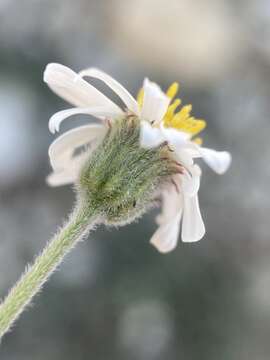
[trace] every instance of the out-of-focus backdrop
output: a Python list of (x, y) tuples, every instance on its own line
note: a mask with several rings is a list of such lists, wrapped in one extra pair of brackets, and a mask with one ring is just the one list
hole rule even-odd
[[(232, 151), (233, 162), (229, 172), (220, 178), (204, 166), (200, 198), (207, 234), (201, 242), (194, 244), (180, 244), (175, 251), (165, 256), (158, 253), (147, 241), (155, 228), (153, 212), (137, 223), (117, 230), (99, 229), (71, 253), (9, 335), (1, 343), (0, 356), (2, 360), (121, 359), (144, 360), (269, 360), (270, 356), (270, 193), (269, 189), (270, 171), (270, 2), (266, 0), (124, 0), (12, 0), (0, 0), (0, 295), (2, 299), (25, 267), (46, 243), (72, 207), (74, 195), (70, 187), (50, 189), (45, 184), (45, 176), (50, 171), (47, 154), (48, 145), (54, 138), (47, 129), (48, 118), (55, 112), (69, 106), (50, 92), (42, 80), (43, 67), (49, 62), (60, 62), (77, 70), (94, 65), (110, 73), (135, 94), (146, 76), (166, 87), (175, 80), (181, 83), (183, 100), (194, 104), (194, 114), (209, 121), (204, 137), (206, 146)], [(62, 131), (72, 125), (72, 119), (62, 126)], [(86, 122), (86, 116), (77, 121)]]

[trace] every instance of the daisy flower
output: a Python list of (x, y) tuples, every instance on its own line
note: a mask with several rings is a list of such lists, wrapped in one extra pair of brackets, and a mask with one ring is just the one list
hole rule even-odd
[[(154, 149), (162, 144), (168, 144), (170, 161), (174, 160), (181, 170), (176, 174), (172, 174), (169, 182), (160, 186), (157, 195), (162, 199), (162, 212), (157, 218), (158, 228), (150, 241), (160, 252), (168, 252), (175, 248), (181, 228), (181, 237), (183, 242), (192, 242), (200, 240), (204, 235), (205, 229), (200, 210), (198, 198), (198, 192), (200, 185), (201, 168), (193, 162), (195, 158), (202, 158), (217, 174), (223, 174), (229, 167), (231, 160), (230, 153), (223, 151), (219, 152), (202, 146), (202, 139), (197, 136), (206, 126), (206, 121), (191, 116), (192, 105), (181, 106), (181, 99), (175, 98), (178, 91), (178, 83), (173, 83), (165, 93), (156, 83), (145, 79), (136, 99), (117, 81), (107, 74), (95, 68), (90, 68), (77, 73), (67, 67), (60, 64), (52, 63), (46, 66), (43, 79), (54, 92), (75, 107), (55, 113), (49, 120), (49, 128), (52, 133), (58, 132), (61, 124), (68, 117), (79, 114), (87, 114), (99, 119), (99, 123), (92, 123), (84, 126), (80, 126), (65, 133), (56, 139), (49, 148), (49, 156), (53, 171), (46, 179), (51, 186), (58, 186), (77, 182), (86, 161), (95, 151), (102, 142), (116, 119), (122, 116), (135, 115), (140, 121), (140, 147), (147, 149)], [(85, 80), (86, 76), (100, 80), (118, 95), (125, 107), (121, 108), (96, 88)]]
[[(231, 158), (229, 152), (219, 152), (203, 147), (201, 138), (197, 136), (206, 126), (205, 121), (191, 116), (191, 105), (181, 106), (181, 99), (175, 98), (179, 86), (174, 82), (165, 93), (158, 85), (146, 79), (136, 99), (120, 84), (106, 73), (94, 68), (87, 69), (77, 73), (60, 64), (49, 64), (44, 73), (44, 80), (55, 93), (74, 106), (72, 108), (61, 111), (52, 116), (49, 121), (49, 128), (52, 133), (59, 131), (60, 124), (68, 117), (79, 114), (88, 114), (99, 120), (66, 132), (55, 140), (49, 148), (49, 156), (53, 171), (46, 179), (51, 186), (74, 184), (77, 196), (74, 208), (68, 219), (47, 244), (43, 250), (27, 268), (0, 305), (0, 341), (34, 297), (57, 268), (67, 254), (92, 230), (100, 223), (111, 225), (125, 225), (142, 215), (160, 199), (162, 204), (161, 214), (156, 219), (158, 227), (150, 241), (160, 252), (166, 253), (175, 248), (181, 229), (181, 237), (184, 242), (198, 241), (204, 236), (205, 230), (199, 207), (198, 192), (200, 185), (201, 169), (193, 160), (200, 157), (215, 171), (220, 174), (224, 173), (230, 165)], [(84, 77), (96, 78), (104, 83), (116, 93), (125, 106), (121, 108), (91, 84), (85, 81)]]

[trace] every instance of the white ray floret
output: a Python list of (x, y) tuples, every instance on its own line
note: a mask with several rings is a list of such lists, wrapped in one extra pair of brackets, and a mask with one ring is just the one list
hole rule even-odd
[(162, 91), (158, 85), (152, 82), (145, 78), (143, 86), (144, 94), (142, 107), (141, 112), (141, 118), (151, 123), (154, 122), (160, 122), (165, 114), (167, 110), (170, 100)]
[(117, 81), (106, 73), (95, 68), (89, 68), (79, 72), (79, 76), (82, 77), (90, 77), (98, 79), (102, 81), (103, 82), (115, 92), (121, 99), (126, 106), (126, 108), (133, 112), (134, 114), (138, 115), (140, 114), (140, 110), (137, 102), (133, 96)]
[(116, 114), (120, 114), (122, 113), (121, 109), (108, 98), (93, 86), (87, 82), (83, 79), (79, 77), (77, 73), (67, 67), (60, 64), (52, 63), (47, 65), (44, 74), (44, 80), (53, 91), (58, 95), (68, 102), (72, 104), (77, 107), (88, 108), (93, 106), (96, 107), (101, 107), (105, 110)]
[[(69, 167), (70, 162), (75, 149), (79, 147), (90, 143), (94, 143), (95, 147), (98, 145), (97, 139), (101, 142), (106, 133), (106, 127), (99, 124), (90, 124), (92, 125), (87, 125), (76, 128), (69, 131), (57, 138), (50, 146), (48, 151), (51, 165), (54, 170), (62, 170)], [(91, 146), (92, 151), (94, 146)]]

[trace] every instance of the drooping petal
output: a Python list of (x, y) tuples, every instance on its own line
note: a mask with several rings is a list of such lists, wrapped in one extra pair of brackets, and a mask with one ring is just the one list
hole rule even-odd
[[(160, 252), (165, 253), (170, 251), (174, 249), (177, 244), (179, 234), (183, 205), (183, 195), (177, 191), (173, 185), (169, 187), (162, 192), (162, 212), (157, 216), (156, 220), (159, 226), (157, 230), (152, 237), (150, 241)], [(176, 175), (174, 179), (176, 183), (180, 181), (180, 176)]]
[(162, 202), (161, 214), (158, 215), (156, 219), (157, 224), (161, 225), (162, 224), (171, 221), (171, 219), (175, 217), (175, 215), (182, 211), (183, 203), (182, 195), (179, 191), (178, 186), (176, 189), (175, 185), (177, 185), (181, 186), (181, 175), (176, 174), (178, 175), (174, 175), (172, 179), (173, 179), (174, 183), (173, 183), (164, 189), (161, 194)]
[(107, 130), (105, 126), (98, 124), (90, 124), (92, 125), (81, 126), (72, 130), (68, 131), (56, 139), (50, 146), (48, 151), (52, 168), (56, 170), (68, 168), (70, 162), (75, 149), (86, 144), (93, 143), (89, 151), (93, 151), (94, 148), (101, 142), (105, 135)]
[(53, 91), (58, 95), (68, 102), (78, 107), (84, 107), (99, 106), (104, 108), (105, 110), (118, 115), (122, 114), (122, 110), (108, 98), (93, 86), (88, 83), (72, 70), (69, 68), (60, 64), (54, 63), (49, 63), (44, 72), (44, 80)]
[(91, 68), (80, 71), (79, 74), (82, 77), (88, 76), (91, 77), (96, 78), (102, 81), (116, 93), (121, 99), (130, 111), (132, 111), (134, 114), (139, 115), (139, 109), (137, 101), (134, 98), (127, 90), (124, 86), (123, 86), (116, 80), (106, 73), (95, 68)]
[(184, 193), (188, 196), (193, 196), (197, 194), (200, 186), (200, 182), (201, 170), (199, 166), (198, 165), (194, 165), (190, 167), (189, 166), (189, 171), (185, 170), (184, 173), (181, 178), (182, 182), (182, 189)]
[(183, 242), (195, 242), (200, 240), (204, 236), (205, 232), (205, 228), (200, 211), (198, 197), (197, 195), (191, 197), (185, 194), (184, 195), (184, 206), (182, 224), (182, 231), (181, 236)]
[(166, 140), (165, 139), (162, 133), (159, 128), (152, 127), (149, 123), (145, 121), (141, 121), (140, 141), (140, 145), (145, 148), (152, 148), (156, 147)]
[(176, 217), (174, 217), (171, 221), (160, 226), (154, 234), (150, 240), (150, 243), (156, 247), (158, 251), (162, 253), (166, 253), (171, 251), (176, 247), (178, 240), (180, 227), (181, 213), (178, 213)]
[(225, 173), (229, 167), (231, 163), (231, 156), (229, 152), (225, 151), (217, 151), (210, 149), (202, 147), (201, 146), (200, 151), (201, 155), (204, 160), (208, 165), (208, 166), (212, 168), (216, 173), (221, 174)]
[(92, 107), (90, 108), (73, 108), (60, 111), (54, 114), (49, 120), (49, 128), (50, 132), (54, 133), (59, 131), (60, 125), (61, 124), (63, 120), (74, 115), (83, 114), (91, 115), (97, 118), (102, 119), (106, 118), (107, 117), (113, 117), (113, 113), (111, 113), (100, 107)]
[(142, 104), (141, 115), (142, 119), (150, 122), (160, 122), (164, 116), (167, 110), (170, 100), (162, 91), (158, 85), (152, 82), (145, 78), (143, 89), (144, 89), (143, 106)]

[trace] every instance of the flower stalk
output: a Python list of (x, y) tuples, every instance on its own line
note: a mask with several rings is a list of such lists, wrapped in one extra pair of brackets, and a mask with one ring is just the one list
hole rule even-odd
[(60, 230), (47, 245), (41, 253), (35, 260), (33, 264), (27, 267), (25, 272), (11, 290), (0, 306), (0, 339), (12, 326), (16, 320), (24, 310), (30, 303), (34, 295), (38, 293), (46, 281), (62, 261), (67, 253), (79, 242), (98, 221), (98, 217), (94, 209), (85, 208), (82, 206), (75, 209), (74, 213), (70, 217), (69, 221)]

